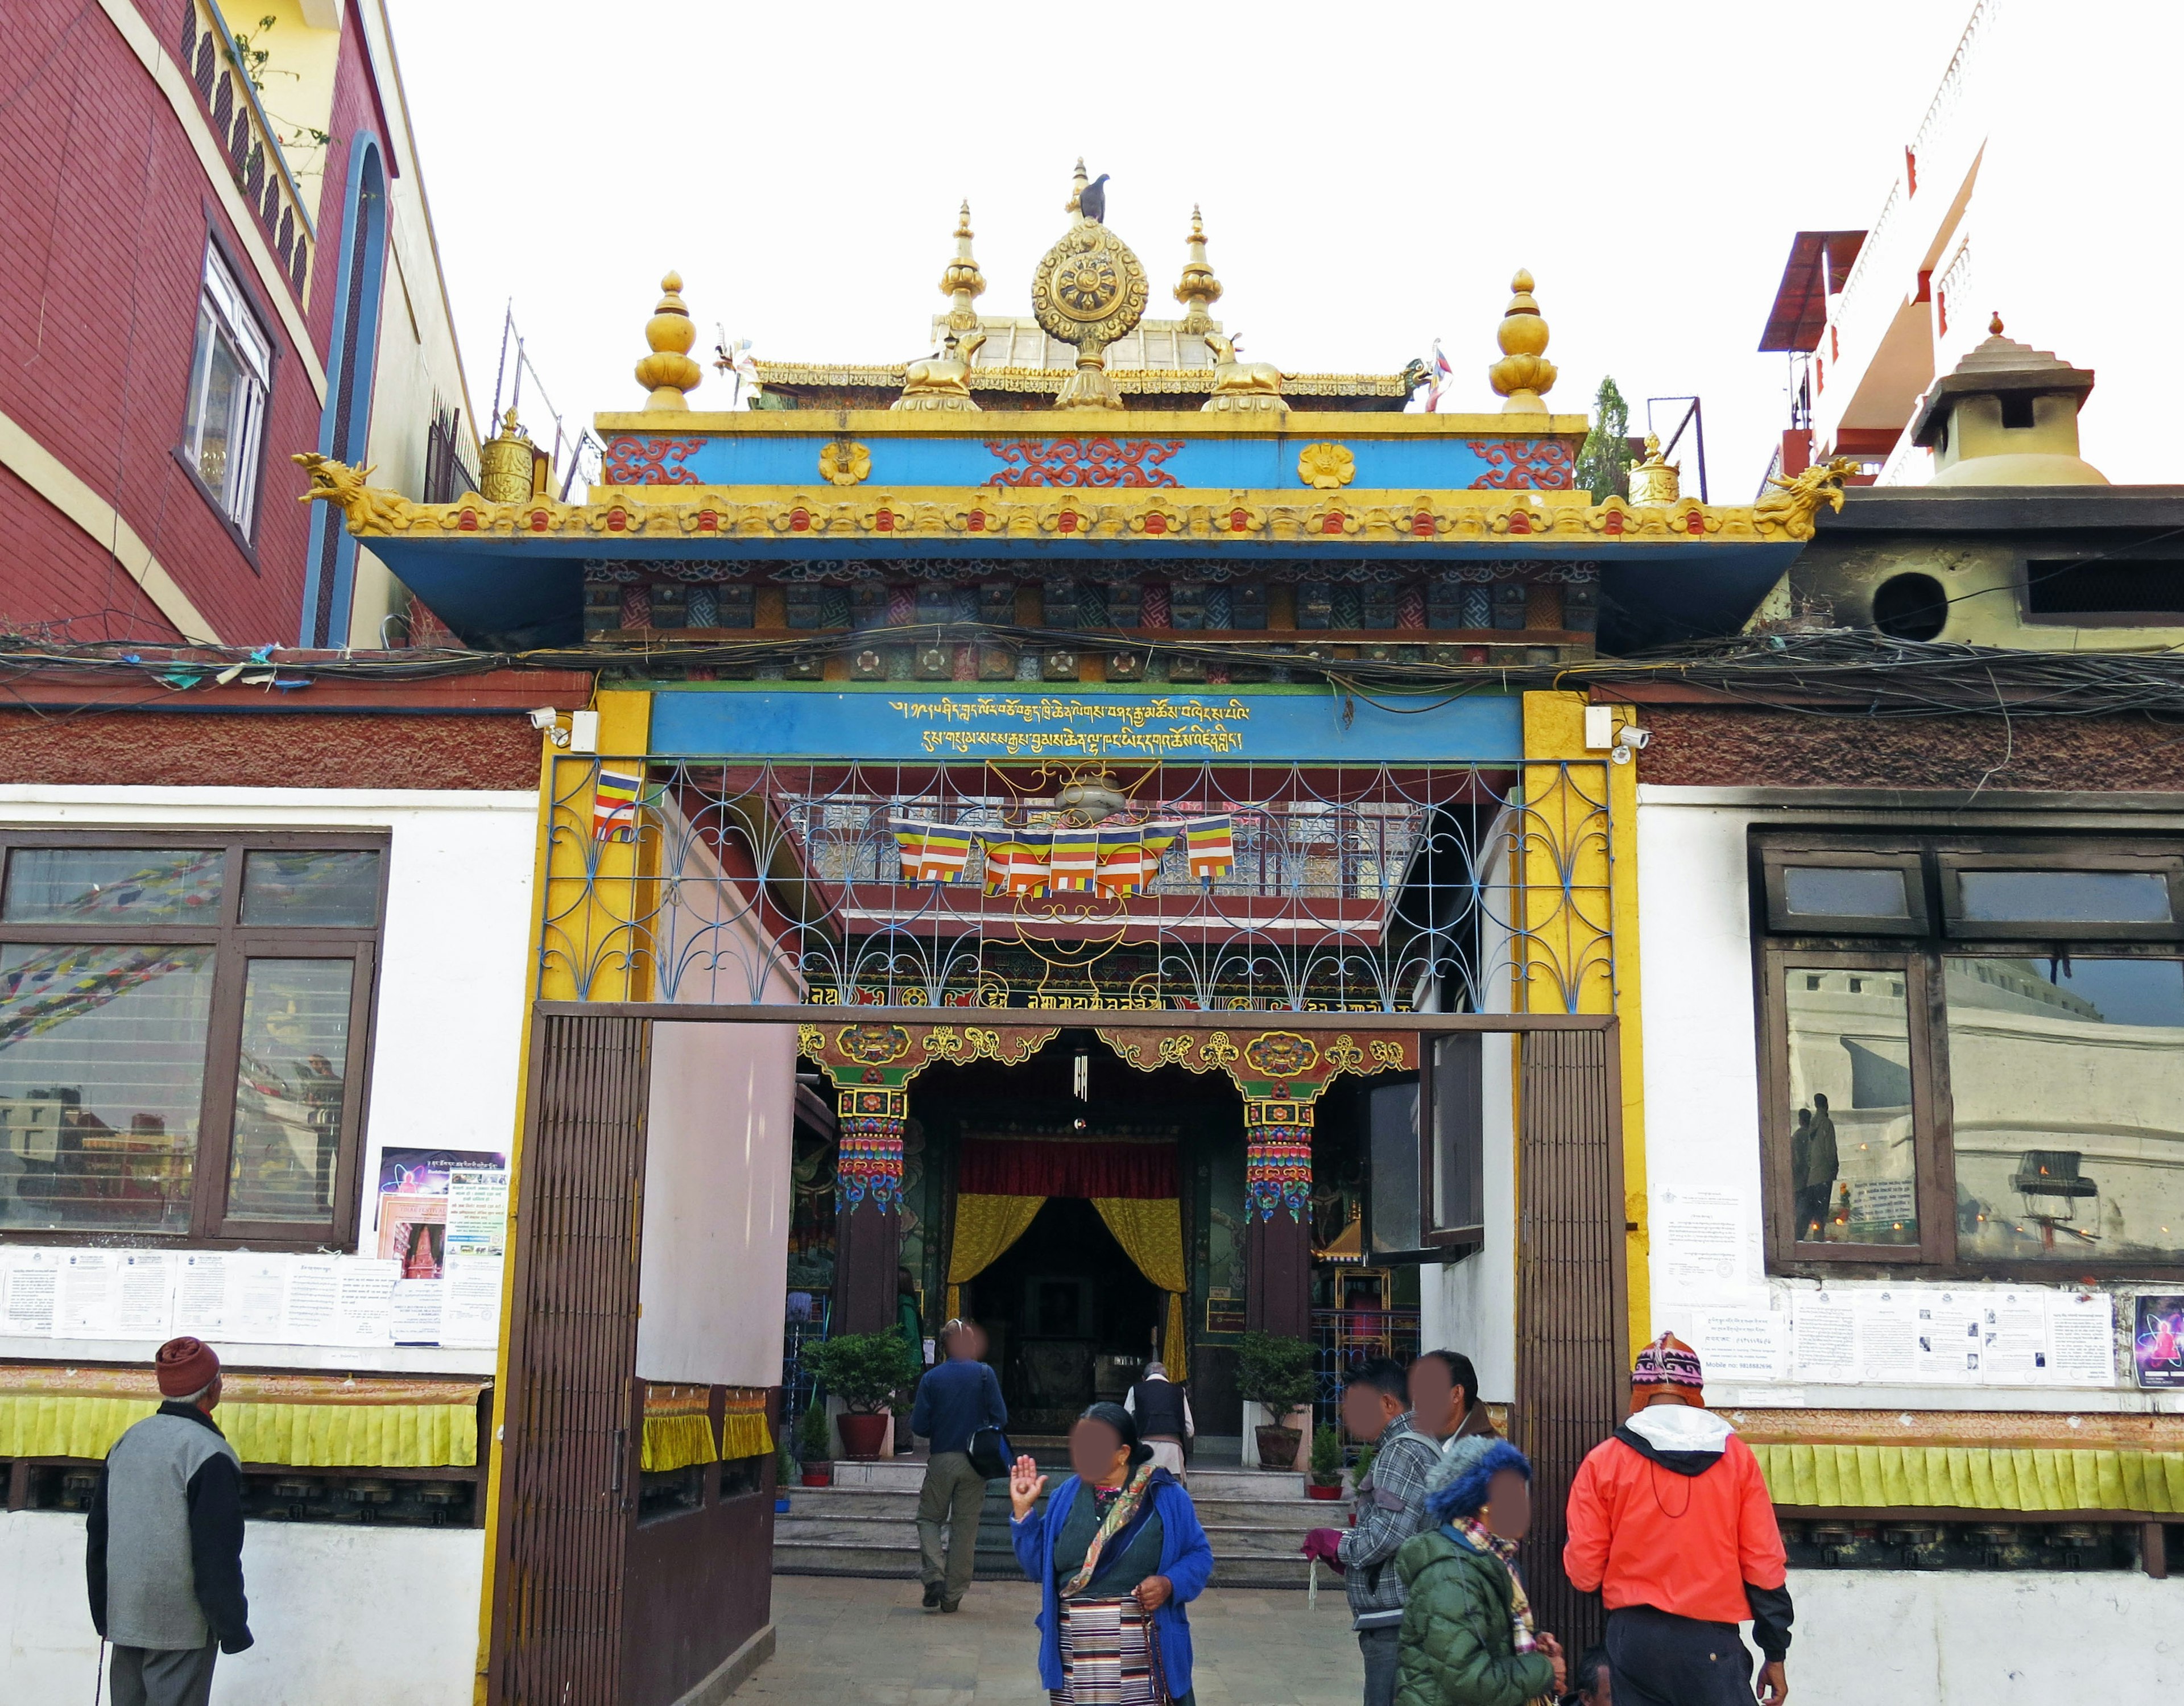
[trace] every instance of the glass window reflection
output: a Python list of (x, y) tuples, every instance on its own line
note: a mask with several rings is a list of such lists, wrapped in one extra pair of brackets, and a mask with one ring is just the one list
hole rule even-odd
[(230, 1168), (229, 1217), (247, 1220), (322, 1221), (331, 1213), (344, 1098), (354, 961), (252, 959), (246, 984)]
[(215, 956), (210, 945), (100, 945), (0, 946), (0, 1225), (55, 1229), (179, 1231), (188, 1225)]
[(1910, 915), (1903, 870), (1890, 867), (1806, 867), (1789, 866), (1783, 870), (1785, 909), (1791, 914), (1823, 917), (1860, 917), (1908, 920)]
[(148, 924), (214, 924), (218, 922), (226, 855), (220, 848), (172, 850), (78, 848), (17, 848), (8, 857), (4, 900), (0, 900), (0, 918), (20, 923)]
[(1788, 1025), (1790, 1147), (1796, 1237), (1801, 1242), (1913, 1245), (1919, 1241), (1908, 1004), (1905, 973), (1791, 966), (1785, 974), (1785, 1001)]
[(2184, 960), (1951, 956), (1945, 963), (1947, 1039), (1953, 1086), (1959, 1251), (1964, 1257), (2082, 1263), (2090, 1255), (2124, 1261), (2175, 1261), (2184, 1245)]
[(2166, 877), (2157, 871), (2031, 870), (1965, 870), (1958, 873), (1963, 916), (1967, 922), (2061, 923), (2156, 923), (2170, 922), (2171, 915)]

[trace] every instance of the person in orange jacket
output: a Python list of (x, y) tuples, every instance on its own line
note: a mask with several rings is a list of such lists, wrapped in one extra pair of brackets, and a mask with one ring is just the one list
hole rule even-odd
[(1568, 1503), (1564, 1571), (1579, 1591), (1601, 1591), (1608, 1612), (1607, 1641), (1617, 1706), (1752, 1706), (1750, 1662), (1737, 1625), (1748, 1619), (1765, 1660), (1758, 1699), (1766, 1706), (1785, 1706), (1788, 1695), (1785, 1662), (1793, 1613), (1786, 1583), (1786, 1554), (1762, 1471), (1752, 1452), (1724, 1419), (1705, 1409), (1702, 1364), (1691, 1347), (1668, 1334), (1639, 1352), (1632, 1377), (1632, 1413), (1613, 1436), (1588, 1453), (1573, 1481)]

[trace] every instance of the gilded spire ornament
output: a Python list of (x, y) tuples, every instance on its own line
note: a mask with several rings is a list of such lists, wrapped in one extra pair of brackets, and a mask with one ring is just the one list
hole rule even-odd
[(1186, 335), (1202, 336), (1215, 329), (1207, 310), (1224, 293), (1208, 261), (1200, 208), (1193, 206), (1191, 233), (1187, 240), (1187, 260), (1173, 294), (1187, 310), (1178, 329)]
[(516, 409), (510, 405), (493, 437), (480, 447), (479, 494), (493, 503), (518, 503), (533, 495), (535, 448), (520, 423)]
[(1068, 209), (1075, 214), (1074, 223), (1038, 265), (1031, 287), (1034, 316), (1050, 337), (1078, 348), (1077, 369), (1056, 399), (1056, 408), (1121, 410), (1124, 406), (1119, 392), (1105, 371), (1104, 349), (1137, 326), (1150, 295), (1146, 274), (1137, 257), (1104, 223), (1106, 175), (1089, 181), (1082, 159), (1078, 160)]
[(649, 390), (645, 407), (648, 411), (688, 411), (689, 405), (685, 393), (702, 382), (703, 369), (688, 355), (697, 333), (681, 293), (682, 282), (678, 273), (671, 270), (660, 282), (664, 293), (644, 331), (651, 353), (638, 363), (633, 372), (638, 383)]
[(1548, 410), (1542, 395), (1556, 382), (1557, 369), (1544, 355), (1549, 342), (1549, 329), (1533, 296), (1534, 281), (1529, 271), (1519, 269), (1512, 279), (1513, 295), (1496, 332), (1502, 358), (1491, 365), (1487, 371), (1492, 388), (1505, 399), (1502, 413), (1545, 414)]
[(978, 319), (972, 300), (985, 291), (986, 282), (973, 258), (968, 199), (962, 203), (956, 234), (956, 254), (944, 271), (939, 286), (943, 293), (950, 296), (950, 306), (944, 319), (949, 329), (964, 334), (977, 329)]

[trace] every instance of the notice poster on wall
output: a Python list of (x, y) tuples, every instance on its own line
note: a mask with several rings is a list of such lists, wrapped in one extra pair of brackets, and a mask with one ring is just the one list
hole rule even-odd
[[(490, 1206), (480, 1202), (482, 1174), (499, 1179), (498, 1206), (500, 1223), (505, 1221), (505, 1156), (492, 1151), (389, 1148), (382, 1152), (375, 1223), (376, 1256), (398, 1262), (404, 1280), (442, 1279), (447, 1253), (454, 1180), (458, 1174), (464, 1175), (464, 1235), (475, 1240)], [(497, 1254), (499, 1234), (497, 1228), (492, 1235)]]
[(0, 1297), (0, 1325), (8, 1335), (49, 1337), (53, 1335), (60, 1251), (43, 1246), (14, 1246), (0, 1252), (0, 1285), (5, 1288)]
[(2141, 1296), (2136, 1299), (2133, 1359), (2136, 1384), (2142, 1389), (2184, 1388), (2184, 1295)]
[(1669, 1191), (1661, 1192), (1653, 1216), (1652, 1234), (1656, 1270), (1663, 1296), (1696, 1299), (1719, 1297), (1724, 1291), (1741, 1289), (1745, 1282), (1748, 1218), (1747, 1201), (1741, 1194), (1730, 1191)]
[(1744, 1310), (1694, 1311), (1691, 1322), (1707, 1380), (1770, 1382), (1783, 1376), (1788, 1360), (1787, 1313), (1756, 1309)]
[[(1799, 1379), (1817, 1383), (2014, 1386), (2100, 1385), (2114, 1381), (2113, 1299), (2106, 1293), (2070, 1293), (2026, 1287), (1889, 1287), (1797, 1292), (1793, 1313), (1797, 1370)], [(2184, 1308), (2176, 1331), (2184, 1335)]]
[(2059, 1384), (2102, 1385), (2113, 1384), (2115, 1380), (2114, 1297), (2105, 1292), (2073, 1293), (2049, 1294), (2048, 1307), (2052, 1377)]

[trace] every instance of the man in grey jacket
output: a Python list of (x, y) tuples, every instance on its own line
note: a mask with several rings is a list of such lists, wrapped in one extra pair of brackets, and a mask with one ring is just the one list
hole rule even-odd
[(210, 1418), (221, 1393), (220, 1364), (209, 1346), (185, 1336), (161, 1346), (154, 1363), (163, 1402), (157, 1412), (131, 1425), (109, 1452), (88, 1517), (86, 1575), (92, 1618), (102, 1638), (113, 1643), (111, 1696), (115, 1706), (206, 1706), (217, 1653), (242, 1652), (253, 1644), (241, 1564), (243, 1530), (238, 1456)]
[(1426, 1477), (1441, 1455), (1440, 1441), (1415, 1429), (1407, 1407), (1406, 1372), (1400, 1363), (1379, 1358), (1355, 1369), (1346, 1383), (1342, 1410), (1345, 1429), (1355, 1438), (1377, 1444), (1369, 1470), (1356, 1480), (1353, 1524), (1348, 1530), (1315, 1530), (1306, 1537), (1306, 1555), (1326, 1559), (1343, 1572), (1364, 1668), (1363, 1706), (1392, 1706), (1396, 1682), (1399, 1641), (1407, 1595), (1392, 1561), (1402, 1544), (1426, 1525), (1424, 1510)]

